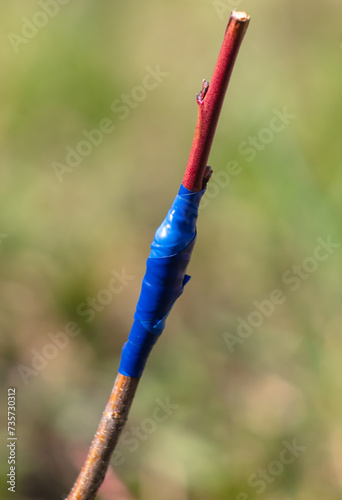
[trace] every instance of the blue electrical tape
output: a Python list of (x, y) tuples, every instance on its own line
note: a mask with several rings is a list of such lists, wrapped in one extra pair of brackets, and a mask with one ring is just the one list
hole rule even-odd
[(174, 303), (182, 293), (185, 285), (191, 279), (185, 272), (190, 259), (196, 236), (196, 225), (199, 204), (205, 190), (193, 193), (182, 185), (165, 219), (156, 232), (151, 247), (151, 252), (146, 265), (146, 272), (144, 277), (131, 331), (122, 351), (119, 373), (127, 376), (140, 378), (142, 374), (149, 354), (164, 328), (166, 319)]

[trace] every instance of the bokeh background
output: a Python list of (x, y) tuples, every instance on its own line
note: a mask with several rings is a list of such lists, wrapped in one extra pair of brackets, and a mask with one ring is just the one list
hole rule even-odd
[[(17, 388), (17, 494), (19, 500), (61, 499), (67, 495), (98, 424), (117, 371), (121, 348), (129, 332), (153, 234), (168, 210), (182, 178), (193, 135), (197, 115), (195, 96), (204, 77), (210, 80), (231, 9), (244, 9), (253, 17), (234, 71), (209, 161), (215, 173), (199, 218), (198, 238), (189, 271), (193, 278), (168, 319), (166, 330), (151, 355), (132, 408), (126, 431), (99, 499), (130, 498), (118, 484), (120, 480), (137, 500), (182, 500), (302, 500), (342, 498), (341, 309), (342, 232), (341, 227), (342, 33), (341, 28), (342, 6), (340, 0), (288, 2), (223, 0), (157, 2), (153, 0), (123, 2), (79, 0), (57, 2), (19, 0), (2, 5), (1, 24), (0, 133), (1, 146), (0, 289), (2, 446), (0, 497), (13, 498), (7, 490), (6, 406), (8, 386)], [(67, 148), (76, 149), (85, 138), (84, 131), (96, 130), (105, 119), (110, 131), (70, 167), (66, 162)], [(277, 289), (283, 291), (283, 303), (275, 305), (269, 315), (249, 315)], [(336, 244), (323, 262), (311, 259), (319, 244), (317, 238)], [(150, 69), (164, 73), (153, 90), (140, 89)], [(128, 277), (118, 293), (107, 292), (114, 271)], [(153, 416), (161, 401), (173, 405), (164, 421), (156, 423)], [(280, 131), (270, 132), (273, 117), (284, 112), (291, 115)], [(280, 459), (284, 446), (299, 446), (292, 463), (284, 464)], [(243, 337), (238, 331), (240, 319), (257, 322)], [(68, 345), (53, 349), (47, 347), (58, 334)], [(250, 137), (258, 137), (258, 145), (245, 153)], [(76, 323), (73, 337), (65, 333), (70, 321)], [(37, 13), (49, 3), (49, 17)], [(92, 314), (84, 303), (95, 298)], [(233, 161), (236, 175), (227, 175)], [(297, 271), (303, 276), (289, 283)], [(43, 352), (52, 358), (44, 361)]]

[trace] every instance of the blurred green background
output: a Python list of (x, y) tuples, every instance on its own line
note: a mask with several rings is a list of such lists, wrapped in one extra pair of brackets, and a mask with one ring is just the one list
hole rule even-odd
[[(114, 471), (99, 494), (98, 499), (129, 498), (122, 493), (113, 494), (118, 476), (138, 500), (224, 500), (302, 500), (342, 498), (341, 307), (341, 201), (342, 59), (341, 2), (249, 0), (146, 2), (76, 1), (63, 2), (19, 0), (2, 5), (1, 21), (0, 138), (1, 142), (0, 283), (1, 373), (2, 397), (1, 498), (10, 498), (5, 479), (8, 472), (6, 412), (8, 387), (17, 387), (17, 495), (20, 500), (60, 499), (67, 495), (98, 424), (117, 371), (121, 349), (130, 329), (152, 237), (172, 202), (182, 178), (191, 144), (197, 114), (195, 96), (204, 77), (210, 80), (230, 11), (235, 7), (251, 14), (251, 23), (239, 55), (209, 160), (214, 172), (199, 219), (198, 238), (189, 271), (193, 278), (169, 317), (166, 330), (151, 355), (132, 408), (126, 430), (112, 463)], [(174, 406), (163, 422), (154, 422), (155, 409), (168, 399)], [(86, 134), (103, 125), (106, 119), (106, 134), (92, 136), (97, 145), (80, 145)], [(287, 465), (278, 458), (295, 441), (301, 449)], [(324, 253), (325, 260), (312, 259), (322, 242), (330, 239), (336, 246)], [(114, 271), (129, 278), (113, 292), (107, 290)], [(83, 151), (71, 167), (66, 163), (67, 148)], [(269, 305), (274, 289), (282, 290), (282, 304)], [(259, 325), (247, 328), (238, 334), (239, 319)], [(63, 347), (47, 348), (54, 338), (65, 339)], [(283, 112), (292, 115), (283, 125), (274, 117)], [(76, 323), (73, 337), (63, 334), (71, 321)], [(162, 77), (147, 78), (159, 66)], [(268, 314), (257, 313), (256, 301)], [(94, 297), (92, 312), (85, 303)]]

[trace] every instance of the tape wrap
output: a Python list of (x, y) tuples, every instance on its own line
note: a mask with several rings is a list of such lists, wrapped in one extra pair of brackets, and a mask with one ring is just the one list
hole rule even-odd
[(146, 272), (144, 277), (131, 331), (122, 351), (119, 373), (133, 377), (141, 377), (149, 354), (165, 326), (165, 321), (174, 303), (182, 293), (185, 285), (191, 277), (185, 274), (196, 239), (196, 225), (199, 204), (205, 190), (194, 193), (181, 186), (179, 191), (165, 219), (156, 232), (151, 247), (151, 252), (146, 264)]

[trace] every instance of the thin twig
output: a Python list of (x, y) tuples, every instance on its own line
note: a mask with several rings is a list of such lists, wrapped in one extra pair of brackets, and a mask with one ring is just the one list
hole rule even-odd
[(116, 445), (121, 432), (126, 422), (129, 411), (135, 394), (139, 379), (118, 374), (110, 397), (104, 412), (98, 429), (90, 448), (85, 462), (67, 500), (90, 500), (94, 499), (97, 491), (104, 479), (112, 453)]
[[(211, 168), (206, 166), (224, 98), (233, 68), (241, 43), (249, 22), (249, 16), (243, 12), (233, 12), (229, 21), (222, 46), (210, 85), (204, 79), (202, 89), (197, 98), (199, 109), (198, 118), (193, 142), (183, 181), (183, 186), (193, 192), (200, 191), (209, 179), (211, 174)], [(98, 429), (90, 448), (87, 458), (67, 500), (93, 500), (105, 476), (112, 453), (127, 419), (128, 413), (136, 391), (139, 379), (118, 374), (113, 390), (104, 412)]]
[(192, 145), (186, 169), (183, 180), (183, 185), (191, 191), (200, 191), (203, 187), (203, 180), (206, 174), (206, 168), (211, 147), (222, 106), (233, 68), (243, 39), (249, 23), (250, 17), (244, 12), (238, 12), (234, 11), (231, 15), (225, 34), (223, 42), (210, 85), (206, 80), (203, 80), (202, 88), (201, 92), (197, 95), (198, 111), (198, 115), (196, 127)]

